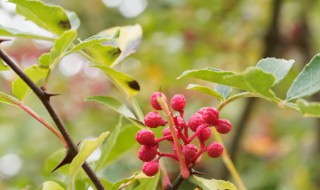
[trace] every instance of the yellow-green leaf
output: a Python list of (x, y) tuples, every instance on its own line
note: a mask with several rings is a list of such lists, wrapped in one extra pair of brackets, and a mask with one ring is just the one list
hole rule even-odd
[(1, 58), (0, 61), (0, 71), (3, 71), (10, 70), (10, 67), (5, 64)]
[(142, 179), (151, 178), (147, 176), (140, 171), (135, 173), (131, 176), (127, 178), (125, 178), (115, 183), (114, 184), (112, 188), (112, 190), (117, 190), (121, 188), (125, 187), (133, 182), (137, 180)]
[(79, 152), (73, 160), (70, 165), (69, 171), (69, 175), (73, 178), (77, 172), (81, 167), (86, 160), (94, 151), (104, 140), (109, 134), (109, 131), (102, 133), (97, 139), (91, 140), (85, 140), (83, 143), (82, 147)]
[(70, 46), (71, 46), (77, 35), (77, 34), (76, 30), (69, 30), (65, 32), (54, 42), (52, 49), (51, 48), (50, 53), (43, 54), (39, 59), (39, 65), (40, 63), (41, 67), (48, 68), (49, 66), (52, 67), (51, 69), (66, 55), (67, 55), (66, 51), (67, 51)]
[[(29, 87), (21, 78), (17, 78), (17, 79), (13, 81), (12, 86), (12, 91), (15, 96), (20, 100), (24, 99), (25, 96), (30, 92), (30, 88)], [(34, 65), (29, 67), (24, 71), (33, 82), (36, 83), (40, 81), (41, 79), (45, 78), (48, 72), (48, 69)]]
[(142, 29), (140, 25), (136, 24), (136, 25), (117, 27), (116, 27), (102, 31), (98, 34), (109, 35), (113, 35), (119, 33), (119, 36), (118, 45), (121, 51), (121, 52), (120, 56), (116, 59), (112, 65), (113, 66), (115, 65), (128, 56), (136, 51), (141, 41), (142, 35)]
[(20, 101), (14, 97), (2, 92), (0, 92), (0, 102), (3, 103), (11, 105), (15, 105), (14, 106)]
[(305, 117), (320, 117), (320, 102), (309, 102), (303, 99), (298, 99), (296, 103), (301, 112), (303, 113)]
[(212, 96), (218, 98), (220, 100), (221, 100), (224, 98), (220, 95), (222, 94), (220, 94), (214, 90), (208, 87), (195, 84), (189, 84), (187, 87), (187, 89), (190, 89), (199, 91)]
[(65, 189), (58, 184), (58, 183), (52, 181), (48, 181), (43, 183), (43, 189), (41, 190), (63, 190)]
[(72, 28), (76, 30), (79, 26), (80, 22), (78, 18), (74, 13), (65, 11), (62, 7), (53, 5), (48, 5), (38, 0), (9, 0), (9, 2), (16, 4), (16, 13), (17, 13), (23, 16), (28, 20), (33, 22), (39, 26), (51, 32), (59, 35), (63, 33), (63, 32)]
[(4, 27), (0, 25), (0, 36), (11, 37), (28, 38), (43, 40), (47, 40), (51, 41), (55, 39), (54, 38), (43, 36), (35, 34), (28, 32), (19, 31), (19, 30), (11, 28), (5, 27)]
[(115, 70), (113, 68), (101, 65), (92, 65), (102, 70), (106, 75), (110, 77), (110, 78), (113, 82), (116, 85), (121, 89), (125, 91), (125, 94), (126, 92), (128, 96), (133, 96), (137, 94), (140, 90), (140, 87), (138, 82), (129, 75), (126, 74)]
[(198, 186), (202, 189), (205, 190), (237, 190), (236, 186), (230, 182), (226, 181), (220, 180), (211, 179), (211, 180), (203, 178), (194, 175), (189, 178), (189, 180), (190, 182), (197, 185)]

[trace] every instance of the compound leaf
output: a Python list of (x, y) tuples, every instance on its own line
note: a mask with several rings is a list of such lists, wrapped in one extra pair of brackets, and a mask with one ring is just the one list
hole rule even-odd
[(190, 70), (186, 71), (181, 75), (177, 78), (180, 79), (186, 77), (192, 77), (212, 82), (241, 89), (258, 94), (265, 98), (269, 100), (278, 101), (278, 99), (270, 88), (274, 85), (275, 78), (272, 74), (264, 72), (261, 68), (252, 67), (247, 69), (241, 73), (236, 73), (227, 71), (223, 71), (211, 68), (202, 69), (196, 70)]

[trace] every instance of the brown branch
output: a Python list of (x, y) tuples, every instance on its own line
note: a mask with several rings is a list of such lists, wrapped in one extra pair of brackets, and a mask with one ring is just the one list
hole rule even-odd
[[(41, 101), (44, 106), (55, 123), (60, 132), (65, 140), (68, 146), (68, 148), (72, 155), (75, 156), (78, 154), (78, 150), (77, 146), (68, 132), (62, 121), (52, 106), (50, 102), (50, 95), (49, 95), (35, 84), (19, 67), (0, 47), (0, 58), (19, 76), (31, 89)], [(104, 190), (104, 188), (102, 184), (96, 175), (87, 163), (83, 163), (82, 167), (95, 186), (98, 190)]]

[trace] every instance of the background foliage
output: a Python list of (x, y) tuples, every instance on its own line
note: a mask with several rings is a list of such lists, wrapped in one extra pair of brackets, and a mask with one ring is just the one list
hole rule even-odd
[[(288, 76), (273, 90), (284, 99), (288, 86), (301, 69), (320, 48), (320, 42), (316, 35), (320, 32), (319, 18), (320, 1), (280, 1), (280, 12), (275, 16), (273, 7), (276, 1), (268, 0), (259, 1), (247, 0), (236, 1), (232, 0), (222, 1), (188, 1), (174, 0), (168, 1), (124, 0), (95, 0), (63, 1), (57, 0), (47, 2), (60, 5), (78, 14), (81, 20), (80, 37), (84, 39), (106, 28), (139, 23), (143, 29), (143, 39), (138, 51), (118, 65), (117, 69), (129, 74), (139, 81), (142, 91), (136, 96), (140, 105), (146, 105), (152, 92), (161, 89), (170, 96), (176, 93), (184, 93), (188, 101), (187, 115), (205, 105), (217, 105), (217, 101), (211, 97), (192, 90), (186, 90), (186, 85), (195, 81), (191, 79), (175, 80), (185, 70), (211, 67), (240, 72), (249, 66), (254, 66), (262, 57), (271, 56), (279, 58), (292, 59), (296, 60)], [(318, 163), (320, 148), (320, 126), (316, 119), (304, 118), (296, 112), (279, 108), (265, 101), (256, 101), (247, 117), (243, 134), (237, 146), (236, 163), (248, 189), (316, 189), (320, 184), (320, 167)], [(63, 154), (55, 151), (61, 147), (57, 140), (35, 121), (20, 110), (0, 103), (0, 189), (39, 188), (43, 181), (60, 179), (60, 175), (53, 175), (49, 172)], [(48, 91), (63, 94), (53, 99), (53, 104), (61, 115), (72, 135), (78, 141), (89, 138), (108, 130), (113, 130), (117, 125), (119, 118), (118, 114), (112, 110), (94, 103), (84, 101), (85, 97), (96, 95), (105, 95), (116, 96), (121, 100), (125, 100), (104, 75), (94, 68), (89, 68), (86, 61), (75, 55), (63, 59), (53, 74)], [(2, 44), (5, 49), (25, 68), (35, 63), (41, 53), (48, 52), (52, 44), (32, 40), (20, 39)], [(126, 152), (124, 157), (111, 164), (102, 174), (111, 181), (116, 181), (125, 176), (128, 177), (141, 168), (141, 163), (136, 156), (137, 149)], [(3, 0), (1, 0), (0, 25), (47, 34), (39, 29), (14, 14), (14, 9)], [(233, 122), (234, 130), (224, 138), (228, 145), (232, 146), (232, 142), (237, 134), (236, 128), (241, 120), (244, 109), (247, 105), (246, 99), (227, 106), (222, 115)], [(213, 160), (203, 157), (206, 162), (198, 164), (197, 169), (206, 173), (206, 177), (225, 178), (221, 159)], [(134, 139), (135, 129), (125, 128), (119, 131), (123, 139), (123, 145), (135, 143)], [(6, 72), (1, 75), (0, 81), (3, 91), (10, 91), (10, 83), (14, 78), (12, 73)], [(27, 102), (36, 111), (49, 118), (36, 98), (31, 94)], [(278, 18), (278, 27), (272, 28), (272, 18)], [(178, 173), (174, 165), (169, 171), (173, 177)], [(270, 41), (275, 44), (271, 53), (267, 51)], [(151, 106), (143, 106), (144, 113), (150, 110)], [(196, 81), (200, 84), (213, 85), (202, 81)]]

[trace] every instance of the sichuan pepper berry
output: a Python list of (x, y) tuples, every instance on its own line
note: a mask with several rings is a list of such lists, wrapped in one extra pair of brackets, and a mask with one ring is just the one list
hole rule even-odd
[(156, 157), (157, 153), (157, 148), (156, 146), (152, 146), (142, 145), (139, 150), (138, 155), (139, 159), (145, 162), (148, 162), (152, 160)]
[(232, 126), (229, 120), (225, 119), (219, 119), (216, 125), (215, 126), (217, 131), (222, 134), (227, 134), (232, 128)]
[(185, 95), (179, 94), (177, 94), (173, 96), (171, 100), (171, 107), (176, 111), (182, 112), (184, 109), (186, 104), (186, 100), (184, 96)]
[(215, 158), (216, 158), (222, 155), (224, 149), (222, 145), (223, 144), (221, 144), (217, 142), (214, 142), (210, 144), (207, 148), (207, 152), (210, 157)]
[(196, 146), (192, 144), (188, 144), (184, 146), (183, 147), (182, 152), (186, 159), (190, 161), (192, 161), (196, 155), (198, 151), (198, 150), (197, 146)]
[(216, 109), (212, 107), (205, 107), (201, 108), (198, 112), (202, 115), (203, 121), (212, 126), (213, 126), (218, 122), (219, 116), (219, 111)]
[(155, 111), (151, 112), (149, 112), (145, 117), (144, 119), (145, 125), (151, 128), (156, 128), (160, 126), (165, 126), (167, 123), (167, 121), (163, 120), (163, 119), (160, 114)]
[(208, 140), (210, 138), (212, 131), (210, 127), (206, 127), (202, 128), (203, 127), (199, 127), (198, 126), (197, 131), (200, 130), (201, 130), (198, 134), (197, 136), (200, 141), (200, 142), (204, 142)]
[(155, 145), (156, 143), (155, 135), (154, 134), (151, 130), (145, 129), (138, 131), (138, 133), (136, 135), (136, 140), (142, 145)]
[(143, 164), (142, 169), (143, 173), (148, 176), (150, 176), (150, 177), (155, 175), (155, 173), (156, 175), (159, 169), (159, 164), (155, 161), (150, 161), (152, 162), (147, 162)]
[(159, 92), (154, 92), (151, 97), (150, 100), (152, 107), (157, 110), (162, 110), (162, 109), (158, 101), (159, 96), (160, 97), (164, 98), (167, 103), (168, 101), (166, 97), (163, 93)]
[(188, 124), (191, 130), (195, 132), (198, 127), (203, 124), (205, 124), (205, 122), (204, 122), (201, 114), (200, 113), (196, 113), (190, 117), (189, 122)]

